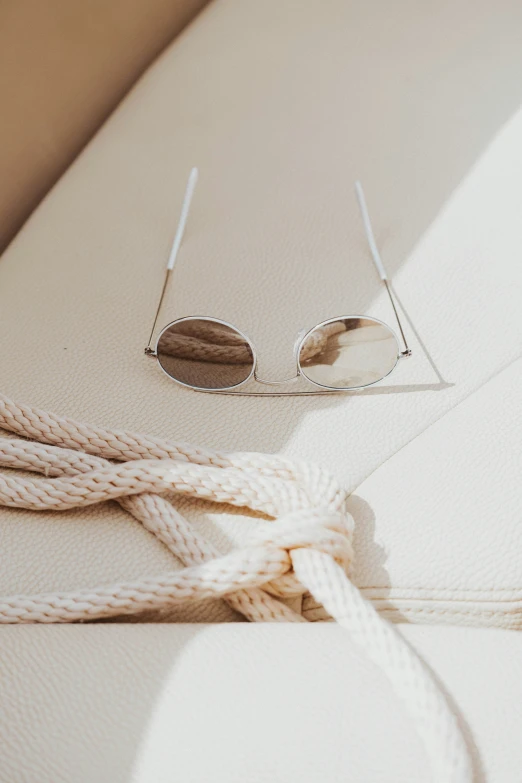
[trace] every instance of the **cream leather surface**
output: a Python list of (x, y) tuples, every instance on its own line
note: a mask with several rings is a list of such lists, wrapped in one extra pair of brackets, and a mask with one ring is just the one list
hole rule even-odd
[[(62, 781), (81, 783), (244, 783), (285, 783), (290, 780), (302, 783), (428, 783), (426, 762), (414, 728), (383, 676), (357, 652), (341, 628), (330, 625), (235, 625), (217, 626), (98, 626), (4, 628), (0, 636), (0, 730), (4, 750), (0, 772), (1, 783), (55, 783)], [(403, 627), (402, 633), (435, 671), (459, 712), (474, 758), (476, 783), (519, 783), (522, 779), (522, 711), (522, 637), (512, 632), (479, 629)]]
[[(522, 7), (514, 2), (486, 3), (375, 4), (220, 1), (208, 7), (192, 27), (159, 59), (54, 189), (1, 259), (0, 280), (3, 391), (16, 399), (96, 423), (124, 427), (221, 449), (270, 451), (324, 463), (358, 496), (359, 539), (357, 583), (396, 617), (426, 621), (425, 597), (429, 594), (432, 620), (462, 619), (462, 601), (473, 604), (476, 589), (482, 609), (465, 614), (468, 622), (514, 626), (522, 581), (521, 567), (513, 553), (520, 545), (520, 493), (513, 486), (519, 444), (509, 431), (520, 424), (515, 404), (521, 379), (512, 365), (520, 355), (521, 229), (522, 167), (519, 69), (522, 59), (518, 36)], [(356, 176), (363, 181), (382, 253), (408, 317), (414, 353), (383, 385), (357, 394), (309, 398), (233, 398), (192, 393), (173, 384), (143, 354), (190, 165), (199, 164), (201, 174), (185, 242), (159, 325), (186, 314), (215, 315), (238, 325), (256, 342), (262, 375), (277, 379), (291, 374), (296, 333), (329, 316), (364, 312), (394, 321), (368, 254), (352, 189)], [(0, 574), (1, 593), (62, 590), (151, 574), (176, 566), (168, 552), (120, 511), (94, 508), (57, 516), (1, 509), (0, 522), (6, 560)], [(223, 551), (244, 542), (256, 521), (207, 506), (183, 504), (183, 509)], [(169, 619), (233, 619), (223, 606), (209, 606), (174, 614)], [(477, 499), (491, 485), (491, 519)], [(492, 461), (491, 440), (501, 456)]]
[[(440, 623), (475, 624), (520, 628), (522, 621), (522, 601), (520, 555), (522, 550), (520, 460), (522, 436), (522, 361), (518, 360), (497, 375), (391, 458), (357, 488), (349, 501), (349, 508), (356, 522), (357, 535), (355, 545), (359, 557), (354, 579), (390, 619)], [(321, 619), (324, 615), (310, 598), (306, 600), (305, 613), (309, 619)]]
[(0, 131), (0, 251), (4, 248), (16, 231), (155, 56), (173, 39), (204, 5), (205, 0), (91, 0), (86, 3), (79, 0), (6, 0), (0, 4), (0, 98), (2, 109), (2, 125)]

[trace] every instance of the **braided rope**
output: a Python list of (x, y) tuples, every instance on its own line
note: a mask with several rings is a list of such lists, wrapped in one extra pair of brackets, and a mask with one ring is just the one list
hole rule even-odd
[[(191, 360), (197, 362), (208, 362), (227, 365), (250, 365), (254, 359), (249, 345), (240, 334), (232, 331), (228, 328), (220, 329), (219, 325), (211, 321), (195, 319), (176, 323), (174, 327), (163, 332), (158, 347), (159, 353), (181, 359)], [(300, 358), (302, 362), (311, 360), (325, 350), (331, 337), (344, 333), (346, 329), (340, 320), (316, 328), (308, 336), (300, 351)]]
[[(220, 453), (131, 433), (94, 427), (23, 405), (18, 405), (0, 394), (0, 428), (32, 440), (0, 438), (0, 466), (43, 474), (46, 478), (29, 478), (13, 474), (0, 474), (0, 505), (36, 510), (76, 508), (112, 499), (116, 501), (167, 546), (185, 568), (135, 581), (64, 593), (0, 597), (0, 623), (67, 622), (98, 619), (169, 607), (189, 601), (222, 597), (236, 610), (252, 621), (306, 622), (303, 617), (278, 599), (309, 592), (346, 629), (387, 677), (408, 708), (430, 758), (434, 781), (445, 783), (470, 783), (472, 776), (469, 758), (457, 721), (435, 681), (407, 643), (375, 610), (346, 576), (353, 560), (353, 522), (345, 509), (345, 494), (330, 475), (315, 466), (297, 464), (273, 455)], [(223, 556), (199, 535), (161, 493), (175, 493), (245, 507), (273, 518), (274, 522), (261, 521), (245, 547)]]
[(221, 345), (216, 342), (210, 343), (196, 337), (167, 330), (162, 336), (159, 349), (162, 353), (178, 358), (185, 358), (193, 361), (210, 362), (225, 364), (251, 364), (253, 359), (251, 350), (247, 342), (237, 345)]

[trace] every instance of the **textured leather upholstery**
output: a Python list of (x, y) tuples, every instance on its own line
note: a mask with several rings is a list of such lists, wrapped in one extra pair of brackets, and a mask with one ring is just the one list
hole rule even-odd
[[(73, 781), (77, 783), (208, 783), (274, 782), (325, 783), (430, 783), (425, 759), (414, 728), (383, 676), (352, 646), (341, 628), (331, 625), (234, 625), (22, 627), (2, 629), (0, 724), (3, 752), (0, 779), (1, 783)], [(476, 783), (519, 783), (521, 766), (522, 637), (512, 632), (477, 629), (402, 626), (401, 632), (436, 672), (459, 712), (473, 752)]]
[[(378, 487), (380, 468), (416, 438), (411, 467), (399, 472), (399, 494), (422, 500), (422, 517), (383, 512), (370, 524), (371, 504), (360, 521), (357, 582), (394, 606), (395, 592), (447, 602), (448, 589), (463, 590), (503, 591), (511, 607), (522, 586), (521, 567), (511, 553), (520, 546), (520, 531), (511, 520), (521, 501), (510, 468), (518, 442), (503, 435), (518, 422), (516, 370), (489, 395), (486, 384), (520, 356), (520, 226), (516, 212), (521, 193), (520, 122), (510, 81), (512, 63), (522, 56), (510, 33), (521, 10), (509, 5), (511, 25), (485, 3), (469, 29), (459, 25), (446, 40), (453, 6), (439, 5), (430, 14), (399, 12), (411, 24), (389, 33), (396, 9), (365, 10), (354, 4), (310, 4), (298, 15), (292, 0), (275, 6), (225, 1), (208, 7), (189, 31), (160, 58), (60, 182), (3, 257), (0, 272), (3, 389), (14, 398), (97, 423), (134, 429), (223, 449), (272, 451), (324, 463), (352, 491), (377, 470), (371, 486)], [(351, 185), (358, 174), (364, 182), (383, 254), (409, 318), (414, 353), (385, 384), (358, 394), (318, 398), (248, 399), (197, 394), (174, 386), (143, 353), (190, 164), (199, 163), (201, 176), (185, 243), (160, 322), (192, 313), (216, 315), (245, 329), (258, 347), (262, 375), (287, 378), (293, 368), (292, 348), (298, 329), (343, 312), (367, 312), (388, 319), (393, 317), (368, 255)], [(54, 515), (2, 510), (0, 520), (10, 556), (0, 577), (3, 593), (73, 588), (159, 572), (173, 566), (170, 554), (117, 508)], [(433, 451), (430, 438), (421, 434), (450, 411), (464, 434), (438, 446), (443, 463), (462, 465), (472, 486), (494, 476), (495, 528), (509, 527), (510, 536), (494, 537), (494, 526), (483, 522), (492, 544), (477, 555), (477, 515), (463, 502), (454, 518), (462, 489), (454, 478), (441, 537), (441, 488), (433, 468), (422, 475), (416, 466)], [(204, 505), (187, 504), (186, 511), (222, 550), (244, 541), (254, 521)], [(505, 471), (470, 442), (468, 418), (485, 419), (490, 439), (498, 433)], [(493, 81), (504, 84), (502, 94), (469, 71), (474, 50), (487, 45), (496, 55)], [(439, 103), (438, 130), (410, 131), (426, 121), (426, 94)], [(458, 78), (468, 106), (456, 133), (454, 92)], [(378, 102), (394, 110), (378, 135), (373, 123)], [(197, 618), (223, 619), (231, 613), (220, 606), (197, 610)], [(449, 71), (437, 66), (443, 44), (456, 60)], [(438, 555), (427, 572), (419, 549)], [(425, 619), (425, 610), (416, 602), (407, 617)], [(494, 623), (512, 625), (512, 616), (499, 612)], [(388, 490), (370, 500), (387, 508)], [(395, 151), (384, 167), (382, 145)], [(216, 67), (201, 69), (203, 53)], [(449, 617), (446, 602), (436, 620)], [(508, 490), (514, 503), (501, 502)], [(487, 612), (475, 622), (490, 622)]]
[(67, 167), (129, 88), (153, 59), (183, 28), (204, 5), (205, 0), (92, 0), (86, 3), (68, 0), (17, 0), (2, 3), (0, 9), (0, 100), (2, 108), (2, 124), (0, 136), (0, 250), (2, 250), (36, 205)]
[[(325, 464), (350, 489), (357, 530), (355, 581), (391, 619), (519, 627), (522, 584), (520, 514), (520, 351), (522, 153), (520, 149), (520, 4), (509, 2), (376, 3), (222, 0), (211, 5), (142, 79), (32, 217), (1, 260), (0, 275), (3, 392), (14, 398), (101, 424), (129, 428), (222, 449), (272, 451)], [(8, 763), (21, 779), (41, 781), (44, 767), (57, 779), (112, 780), (247, 780), (342, 780), (353, 766), (355, 781), (422, 780), (423, 764), (393, 701), (371, 689), (376, 674), (351, 649), (349, 639), (322, 625), (296, 630), (239, 628), (210, 630), (113, 626), (76, 629), (8, 629), (1, 638), (13, 661), (27, 661), (41, 649), (44, 673), (27, 680), (28, 664), (12, 665), (13, 681), (66, 726), (77, 696), (94, 705), (69, 746), (58, 726), (60, 745), (46, 767), (12, 742)], [(348, 396), (262, 400), (199, 395), (176, 387), (143, 355), (188, 170), (199, 164), (201, 176), (182, 253), (160, 322), (191, 314), (215, 315), (240, 326), (257, 344), (263, 376), (278, 378), (292, 374), (294, 338), (300, 329), (340, 313), (366, 313), (393, 320), (367, 251), (351, 185), (358, 176), (365, 186), (379, 245), (409, 319), (414, 353), (383, 386)], [(0, 593), (69, 589), (150, 574), (177, 566), (167, 552), (118, 508), (91, 509), (54, 516), (1, 509), (0, 528), (6, 559), (0, 572)], [(459, 702), (479, 747), (478, 780), (513, 781), (520, 768), (517, 710), (519, 637), (502, 631), (405, 628)], [(193, 674), (167, 688), (168, 704), (152, 734), (153, 751), (134, 762), (145, 704), (186, 633), (200, 645), (208, 632), (218, 649), (188, 647)], [(223, 551), (245, 541), (256, 520), (207, 505), (184, 502), (181, 509)], [(44, 739), (56, 729), (17, 696), (2, 699), (15, 735), (23, 737), (22, 724)], [(162, 620), (237, 620), (224, 605), (211, 604), (174, 611)], [(282, 699), (271, 662), (287, 660), (295, 691)], [(382, 719), (382, 753), (359, 735), (362, 717), (373, 727)], [(134, 705), (111, 712), (112, 676)], [(200, 730), (184, 724), (187, 704), (197, 718), (216, 708)], [(278, 729), (282, 714), (292, 733), (292, 754), (287, 756)], [(120, 741), (106, 745), (106, 727), (114, 720)], [(307, 617), (322, 617), (311, 601), (304, 604)], [(156, 676), (150, 659), (165, 654)], [(118, 673), (117, 659), (137, 668)], [(186, 732), (179, 748), (173, 725)], [(77, 684), (76, 665), (90, 677)]]
[[(522, 488), (519, 480), (522, 421), (520, 398), (522, 387), (522, 361), (518, 360), (501, 372), (398, 452), (361, 484), (350, 498), (349, 508), (357, 523), (356, 551), (359, 557), (354, 579), (390, 619), (509, 627), (520, 628), (522, 623), (521, 550), (520, 510), (522, 506)], [(318, 619), (322, 616), (309, 598), (305, 610), (308, 617)]]

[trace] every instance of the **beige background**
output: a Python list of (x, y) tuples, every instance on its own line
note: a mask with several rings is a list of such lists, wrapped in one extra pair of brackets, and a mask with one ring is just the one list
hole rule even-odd
[(207, 1), (200, 0), (0, 0), (0, 102), (2, 114), (0, 133), (0, 251), (125, 93), (161, 49), (174, 38)]

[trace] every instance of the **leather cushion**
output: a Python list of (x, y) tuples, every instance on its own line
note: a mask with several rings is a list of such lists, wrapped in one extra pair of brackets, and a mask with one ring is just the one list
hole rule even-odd
[[(517, 208), (522, 196), (518, 70), (522, 56), (516, 33), (522, 8), (506, 2), (501, 15), (487, 4), (388, 4), (267, 2), (225, 0), (209, 7), (143, 78), (33, 216), (1, 261), (2, 390), (16, 399), (96, 423), (133, 429), (221, 449), (279, 452), (295, 458), (323, 462), (350, 491), (364, 487), (359, 496), (375, 509), (375, 545), (371, 545), (371, 507), (361, 514), (356, 581), (386, 609), (402, 613), (391, 601), (396, 587), (415, 600), (407, 619), (426, 621), (425, 590), (439, 607), (450, 589), (496, 591), (495, 624), (512, 624), (510, 601), (522, 586), (522, 574), (511, 552), (521, 544), (514, 522), (520, 512), (520, 495), (511, 487), (518, 443), (508, 433), (517, 424), (515, 375), (501, 373), (520, 356), (521, 227)], [(311, 398), (238, 398), (196, 394), (173, 385), (143, 353), (159, 293), (188, 170), (198, 163), (201, 174), (186, 239), (159, 324), (193, 313), (215, 315), (238, 325), (255, 340), (263, 376), (285, 378), (294, 370), (292, 349), (297, 331), (335, 314), (365, 312), (391, 321), (390, 307), (368, 255), (351, 184), (362, 178), (383, 256), (408, 317), (414, 355), (380, 386), (356, 394)], [(1, 510), (0, 523), (9, 556), (0, 575), (1, 593), (36, 592), (107, 583), (177, 567), (169, 553), (116, 507), (95, 508), (57, 515)], [(180, 508), (224, 551), (245, 541), (256, 520), (208, 505), (183, 503)], [(167, 619), (234, 619), (227, 608), (215, 605), (169, 614)], [(493, 489), (495, 516), (489, 528), (473, 499), (488, 479)], [(406, 470), (397, 470), (398, 494), (391, 493), (387, 462), (404, 449)], [(497, 439), (502, 461), (490, 462), (481, 432), (476, 441), (472, 426)], [(430, 437), (428, 428), (454, 411), (447, 429)], [(442, 484), (436, 473), (441, 460), (448, 494), (441, 506)], [(498, 374), (497, 391), (490, 396), (485, 384)], [(490, 543), (487, 562), (476, 525)], [(430, 617), (444, 622), (449, 616), (445, 608)], [(463, 433), (460, 441), (444, 443), (455, 430)], [(484, 611), (474, 622), (492, 622)], [(446, 515), (441, 536), (440, 508)], [(416, 470), (424, 460), (432, 469)]]
[[(429, 772), (415, 728), (385, 678), (356, 649), (342, 628), (330, 625), (229, 625), (214, 626), (139, 626), (5, 627), (0, 634), (0, 732), (5, 750), (0, 768), (1, 782), (52, 783), (60, 779), (80, 783), (169, 783), (180, 780), (196, 783), (263, 783), (356, 781), (360, 783), (429, 783)], [(515, 707), (522, 699), (522, 637), (509, 631), (403, 626), (401, 632), (434, 670), (460, 716), (473, 757), (476, 783), (512, 783), (520, 778), (522, 715)]]

